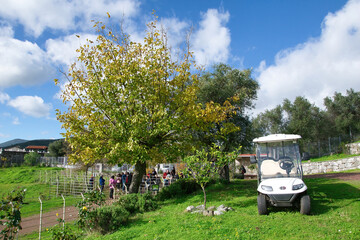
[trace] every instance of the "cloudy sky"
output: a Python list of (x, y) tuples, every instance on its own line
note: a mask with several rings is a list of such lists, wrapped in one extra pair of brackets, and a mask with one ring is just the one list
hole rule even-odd
[[(143, 38), (145, 25), (151, 18), (151, 13), (154, 9), (161, 22), (166, 28), (169, 34), (169, 42), (175, 49), (181, 42), (192, 27), (191, 48), (198, 63), (208, 68), (214, 63), (223, 62), (240, 69), (253, 68), (253, 75), (261, 85), (254, 114), (281, 103), (284, 98), (292, 100), (297, 96), (304, 96), (320, 107), (324, 97), (333, 95), (335, 91), (344, 92), (351, 87), (360, 92), (360, 0), (347, 1), (309, 0), (279, 1), (254, 0), (200, 0), (196, 1), (134, 0), (0, 0), (0, 143), (17, 138), (28, 139), (61, 138), (61, 125), (56, 119), (55, 109), (65, 110), (64, 105), (58, 97), (59, 87), (54, 85), (54, 78), (62, 79), (61, 70), (66, 71), (69, 65), (76, 60), (76, 49), (87, 39), (95, 38), (91, 20), (107, 21), (107, 11), (111, 16), (111, 24), (123, 23), (125, 29), (136, 42)], [(80, 39), (75, 36), (80, 35)]]

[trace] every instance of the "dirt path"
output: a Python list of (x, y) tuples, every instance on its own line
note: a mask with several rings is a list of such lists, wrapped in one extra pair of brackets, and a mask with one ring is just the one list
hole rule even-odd
[[(21, 223), (22, 229), (19, 233), (22, 235), (28, 234), (34, 232), (39, 231), (40, 220), (40, 216), (39, 214), (28, 217), (24, 218), (23, 218)], [(60, 209), (54, 210), (49, 212), (43, 213), (42, 218), (42, 230), (45, 230), (57, 224), (58, 224), (57, 218), (63, 218), (63, 208)], [(65, 222), (76, 220), (78, 215), (78, 211), (76, 207), (71, 206), (65, 208)]]

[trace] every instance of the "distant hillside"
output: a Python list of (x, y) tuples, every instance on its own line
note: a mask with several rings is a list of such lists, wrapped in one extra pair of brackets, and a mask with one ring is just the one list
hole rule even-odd
[(15, 140), (11, 140), (0, 144), (0, 148), (5, 148), (16, 145), (29, 141), (30, 140), (18, 139), (13, 139)]
[[(25, 148), (28, 146), (49, 146), (49, 144), (55, 141), (61, 140), (59, 139), (40, 139), (38, 140), (26, 140), (15, 142), (15, 144), (7, 145), (6, 148), (9, 148), (17, 146), (24, 149)], [(14, 141), (16, 140), (11, 140)], [(10, 140), (9, 142), (11, 142)], [(4, 142), (3, 144), (5, 144)]]

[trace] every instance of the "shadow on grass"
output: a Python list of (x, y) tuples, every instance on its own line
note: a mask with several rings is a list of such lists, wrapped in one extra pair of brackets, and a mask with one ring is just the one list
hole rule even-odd
[(316, 181), (312, 181), (307, 183), (308, 187), (308, 192), (311, 198), (312, 208), (312, 214), (317, 215), (326, 213), (331, 210), (333, 210), (351, 205), (352, 203), (360, 201), (360, 189), (353, 186), (344, 182), (340, 182), (336, 180), (332, 180), (318, 179)]

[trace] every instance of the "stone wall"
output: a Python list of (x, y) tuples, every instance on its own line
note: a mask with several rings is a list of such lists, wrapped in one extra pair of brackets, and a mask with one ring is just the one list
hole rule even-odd
[(353, 143), (349, 144), (346, 144), (347, 149), (348, 147), (349, 153), (350, 154), (360, 154), (360, 143)]
[(360, 169), (360, 156), (356, 156), (354, 157), (353, 157), (342, 159), (332, 161), (320, 162), (312, 162), (304, 163), (302, 164), (303, 168), (303, 171), (304, 175), (321, 173), (334, 172), (349, 170), (354, 169)]

